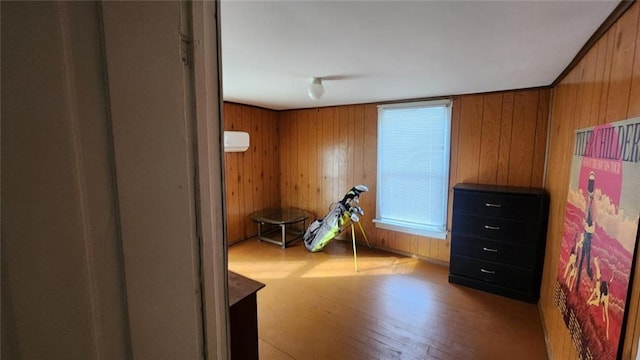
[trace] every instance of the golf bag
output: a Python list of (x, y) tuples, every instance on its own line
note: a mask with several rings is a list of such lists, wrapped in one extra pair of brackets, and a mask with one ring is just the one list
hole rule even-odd
[(364, 211), (358, 206), (359, 196), (362, 192), (368, 191), (368, 187), (364, 185), (356, 185), (347, 192), (342, 200), (331, 205), (328, 214), (322, 219), (318, 219), (311, 223), (303, 236), (303, 239), (306, 249), (312, 252), (322, 251), (325, 246), (336, 236), (342, 232), (344, 225), (351, 221), (353, 224), (359, 222), (359, 216), (364, 215)]

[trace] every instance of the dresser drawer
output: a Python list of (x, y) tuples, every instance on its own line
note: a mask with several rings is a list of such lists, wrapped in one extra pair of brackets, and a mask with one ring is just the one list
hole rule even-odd
[(455, 213), (453, 216), (453, 222), (452, 233), (455, 235), (463, 235), (505, 241), (523, 245), (535, 245), (540, 235), (540, 225), (536, 223), (510, 220), (498, 218), (492, 218)]
[(483, 216), (521, 220), (525, 220), (539, 217), (541, 213), (541, 201), (540, 197), (532, 195), (511, 195), (482, 192), (475, 192), (455, 189), (454, 193), (453, 212), (456, 213), (478, 215), (482, 214)]
[(451, 250), (452, 255), (462, 255), (479, 259), (511, 265), (531, 270), (535, 269), (536, 263), (536, 248), (531, 246), (525, 246), (479, 238), (459, 235), (452, 235)]
[(450, 266), (450, 273), (452, 274), (466, 277), (500, 285), (515, 289), (526, 290), (531, 289), (534, 283), (535, 276), (533, 271), (523, 269), (514, 267), (462, 256), (452, 255)]

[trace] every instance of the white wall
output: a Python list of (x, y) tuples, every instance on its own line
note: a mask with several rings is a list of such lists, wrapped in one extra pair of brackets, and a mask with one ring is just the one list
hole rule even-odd
[(128, 331), (121, 252), (117, 226), (118, 208), (115, 200), (110, 135), (105, 102), (98, 11), (95, 3), (24, 3), (2, 2), (2, 255), (2, 354), (6, 359), (65, 358), (90, 358), (98, 354), (106, 358), (124, 358), (128, 352)]

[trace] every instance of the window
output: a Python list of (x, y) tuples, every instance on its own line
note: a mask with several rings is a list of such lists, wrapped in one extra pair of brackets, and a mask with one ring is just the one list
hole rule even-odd
[(375, 222), (377, 227), (419, 235), (445, 239), (446, 229), (450, 146), (451, 100), (386, 105), (379, 106), (378, 115), (378, 149), (377, 212)]

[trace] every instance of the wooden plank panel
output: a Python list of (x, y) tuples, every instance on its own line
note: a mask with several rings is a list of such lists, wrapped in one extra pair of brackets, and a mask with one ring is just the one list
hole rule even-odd
[(437, 260), (441, 258), (440, 251), (440, 246), (441, 240), (429, 238), (430, 240), (429, 245), (430, 243), (429, 256), (429, 257), (433, 259), (437, 259)]
[(536, 187), (543, 187), (543, 181), (547, 140), (549, 114), (550, 98), (550, 90), (541, 90), (538, 103), (537, 118), (535, 136), (531, 181), (531, 186)]
[(395, 245), (393, 248), (400, 251), (404, 253), (410, 253), (411, 251), (411, 235), (406, 233), (398, 232), (396, 232)]
[(318, 196), (318, 205), (321, 210), (321, 212), (317, 215), (321, 217), (328, 211), (330, 202), (327, 202), (328, 195), (327, 197), (328, 186), (327, 173), (331, 170), (328, 165), (326, 149), (328, 144), (327, 138), (331, 125), (327, 123), (326, 109), (317, 109), (317, 115), (320, 126), (318, 130), (318, 143), (319, 147), (318, 156), (318, 186), (319, 191)]
[(631, 81), (631, 73), (633, 68), (636, 40), (638, 28), (637, 23), (639, 8), (638, 6), (633, 6), (619, 19), (615, 26), (613, 54), (609, 87), (609, 96), (607, 102), (607, 109), (606, 122), (616, 121), (625, 119), (627, 114)]
[(629, 98), (630, 99), (628, 112), (627, 114), (627, 118), (640, 117), (640, 102), (634, 100), (636, 99), (640, 99), (640, 19), (637, 22), (637, 32), (635, 49), (634, 64), (632, 72), (632, 80)]
[(286, 154), (288, 153), (289, 147), (285, 142), (285, 134), (289, 128), (288, 123), (288, 118), (291, 112), (287, 111), (280, 114), (280, 118), (278, 124), (278, 139), (276, 142), (279, 148), (278, 157), (279, 157), (278, 162), (280, 165), (277, 177), (279, 179), (280, 187), (280, 201), (282, 206), (284, 207), (286, 194), (285, 185), (286, 180), (285, 175)]
[(332, 149), (333, 143), (333, 128), (334, 108), (322, 108), (320, 111), (322, 115), (323, 133), (323, 145), (322, 149), (323, 161), (323, 180), (321, 189), (322, 193), (322, 202), (327, 210), (329, 205), (336, 201), (333, 196), (333, 170), (334, 172), (333, 163), (333, 153)]
[(451, 123), (450, 154), (449, 190), (449, 197), (451, 200), (453, 192), (452, 188), (457, 182), (457, 173), (459, 150), (459, 134), (460, 124), (461, 102), (461, 97), (454, 97), (452, 100)]
[[(262, 157), (263, 153), (265, 131), (264, 126), (267, 114), (254, 107), (251, 116), (250, 148), (252, 159), (252, 164), (253, 169), (252, 174), (253, 180), (252, 184), (253, 194), (253, 209), (264, 209), (266, 194), (264, 187), (265, 183), (264, 173), (265, 159)], [(247, 234), (247, 238), (255, 236), (257, 232), (256, 226), (247, 214), (246, 218), (249, 222)]]
[(489, 94), (484, 96), (482, 119), (479, 168), (478, 181), (483, 184), (497, 184), (497, 163), (499, 150), (500, 132), (500, 124), (502, 109), (503, 93)]
[(364, 106), (362, 114), (364, 118), (364, 136), (363, 183), (369, 187), (369, 192), (362, 195), (362, 205), (366, 212), (363, 223), (366, 233), (374, 233), (374, 225), (371, 220), (375, 218), (376, 210), (377, 178), (377, 138), (378, 128), (377, 117), (378, 115), (377, 106), (372, 104), (368, 104)]
[(519, 91), (515, 94), (513, 123), (512, 131), (511, 152), (509, 166), (508, 185), (517, 186), (531, 186), (531, 172), (533, 157), (534, 140), (537, 117), (538, 91), (533, 90), (531, 91)]
[(461, 106), (459, 136), (458, 151), (458, 164), (456, 173), (457, 177), (457, 183), (478, 183), (479, 159), (481, 138), (477, 135), (481, 133), (484, 95), (470, 95), (461, 97)]
[[(233, 178), (232, 180), (235, 184), (235, 198), (234, 196), (235, 203), (234, 205), (235, 211), (233, 215), (234, 219), (234, 227), (233, 231), (234, 235), (234, 241), (242, 241), (244, 234), (244, 223), (242, 217), (244, 210), (244, 179), (242, 175), (244, 166), (242, 153), (231, 153), (236, 162), (235, 171), (232, 171)], [(241, 131), (243, 130), (242, 116), (243, 116), (243, 107), (239, 106), (236, 106), (232, 130)]]
[[(576, 80), (573, 86), (575, 87), (576, 93), (576, 104), (585, 104), (585, 92), (586, 86), (585, 82), (586, 74), (586, 64), (587, 56), (585, 56), (583, 61), (576, 66), (575, 72)], [(584, 118), (585, 113), (589, 109), (581, 106), (577, 106), (575, 110), (576, 114), (577, 126), (580, 126), (581, 121), (587, 122)]]
[(290, 163), (286, 165), (290, 167), (289, 171), (291, 191), (287, 206), (290, 207), (295, 207), (301, 197), (301, 188), (299, 174), (298, 170), (299, 164), (298, 160), (301, 155), (300, 152), (300, 146), (301, 142), (300, 135), (301, 119), (300, 112), (299, 110), (291, 120), (290, 149), (289, 159)]
[(444, 240), (438, 239), (434, 239), (434, 241), (437, 241), (438, 245), (438, 255), (435, 259), (448, 263), (450, 260), (450, 253), (451, 249), (450, 244), (450, 240), (448, 239)]
[(615, 38), (613, 30), (615, 29), (615, 24), (610, 31), (603, 37), (603, 40), (606, 40), (606, 49), (604, 59), (604, 71), (602, 80), (603, 82), (603, 90), (601, 93), (601, 97), (600, 101), (601, 105), (598, 112), (598, 121), (594, 125), (602, 124), (606, 123), (607, 115), (607, 107), (610, 88), (611, 67), (613, 59), (614, 42)]
[[(225, 153), (225, 171), (226, 193), (227, 238), (229, 244), (241, 240), (240, 223), (240, 211), (239, 188), (240, 183), (239, 174), (239, 153)], [(239, 118), (241, 113), (239, 107), (233, 105), (228, 108), (226, 115), (230, 124), (227, 129), (232, 131), (237, 129), (235, 121)]]
[(235, 170), (237, 162), (233, 154), (226, 156), (225, 167), (230, 171), (225, 175), (226, 191), (225, 198), (226, 196), (226, 204), (225, 213), (227, 229), (227, 233), (226, 235), (228, 243), (232, 243), (240, 240), (239, 227), (237, 223), (239, 218), (237, 214), (239, 214), (237, 196), (237, 183), (234, 181), (235, 177), (229, 172)]
[(288, 158), (291, 146), (289, 142), (290, 138), (289, 132), (291, 128), (290, 119), (293, 116), (291, 111), (288, 111), (281, 114), (279, 126), (279, 138), (278, 142), (280, 149), (279, 153), (280, 165), (279, 178), (281, 187), (280, 191), (281, 195), (281, 205), (284, 207), (288, 206), (290, 185), (289, 180), (289, 176), (290, 167), (289, 163), (290, 159)]
[(592, 101), (590, 105), (590, 114), (589, 125), (597, 122), (601, 105), (603, 89), (605, 85), (603, 80), (605, 72), (605, 66), (607, 46), (606, 36), (598, 41), (592, 50), (592, 52), (596, 54), (595, 64), (593, 65), (594, 69), (593, 78), (593, 92)]
[(290, 187), (290, 194), (288, 200), (287, 207), (295, 207), (300, 198), (299, 179), (298, 173), (299, 165), (298, 160), (300, 156), (299, 148), (300, 140), (299, 138), (300, 134), (299, 132), (301, 115), (301, 111), (297, 111), (292, 114), (290, 124), (290, 144), (289, 163), (285, 165), (289, 167)]
[(265, 140), (265, 150), (263, 156), (265, 163), (266, 170), (265, 171), (267, 181), (265, 183), (265, 188), (270, 190), (267, 193), (268, 204), (265, 204), (265, 208), (269, 208), (278, 207), (280, 203), (280, 197), (279, 176), (280, 167), (278, 143), (279, 139), (279, 125), (280, 113), (273, 111), (275, 112), (270, 112), (268, 117), (269, 121), (266, 132), (263, 136)]
[(364, 178), (364, 161), (365, 153), (371, 150), (365, 148), (364, 138), (365, 134), (365, 124), (364, 105), (354, 105), (354, 160), (352, 166), (354, 174), (353, 184), (364, 184), (371, 187), (372, 178), (368, 185)]
[[(554, 215), (549, 217), (549, 233), (556, 237), (561, 234), (562, 228), (569, 175), (570, 158), (566, 156), (573, 145), (572, 141), (567, 141), (568, 138), (573, 139), (573, 130), (575, 129), (574, 116), (576, 109), (576, 90), (577, 72), (572, 72), (568, 77), (567, 84), (562, 90), (565, 97), (561, 110), (561, 118), (565, 120), (559, 123), (559, 134), (554, 140), (557, 145), (552, 155), (556, 158), (550, 167), (553, 171), (553, 177), (554, 185), (558, 193), (564, 194), (556, 198), (558, 201), (552, 202), (551, 207)], [(555, 287), (555, 283), (557, 276), (557, 265), (559, 254), (560, 242), (554, 242), (548, 245), (550, 264), (554, 264), (549, 268), (550, 292)], [(551, 195), (552, 199), (555, 197)]]
[(310, 133), (309, 112), (305, 110), (300, 112), (299, 126), (299, 130), (297, 134), (298, 142), (298, 167), (297, 172), (299, 192), (300, 196), (295, 203), (295, 207), (307, 209), (309, 206), (309, 159), (310, 155), (309, 146)]
[(266, 160), (268, 175), (268, 180), (265, 186), (268, 190), (269, 198), (268, 204), (264, 208), (274, 208), (280, 206), (280, 196), (279, 175), (280, 171), (279, 148), (277, 144), (279, 139), (279, 132), (280, 114), (273, 112), (269, 118), (269, 124), (270, 134), (267, 136), (266, 149), (264, 156)]
[(420, 254), (418, 247), (419, 244), (417, 240), (418, 237), (415, 235), (410, 235), (410, 253), (413, 254), (420, 256), (424, 256)]
[(318, 138), (316, 111), (314, 109), (305, 111), (308, 124), (308, 152), (307, 156), (308, 162), (307, 178), (308, 182), (308, 203), (306, 209), (315, 213), (317, 205), (317, 187), (319, 174), (317, 168)]
[(411, 235), (411, 246), (410, 253), (417, 255), (421, 257), (430, 257), (429, 251), (430, 245), (430, 238), (420, 236), (416, 235)]
[(347, 160), (346, 164), (347, 168), (347, 175), (346, 182), (349, 187), (357, 185), (354, 179), (355, 153), (355, 114), (356, 106), (349, 106), (348, 117), (347, 145)]
[(396, 240), (395, 238), (397, 233), (393, 231), (391, 231), (384, 229), (378, 228), (377, 230), (376, 228), (378, 239), (377, 244), (383, 248), (392, 249), (396, 248), (395, 247)]
[(270, 139), (273, 139), (276, 135), (275, 129), (271, 128), (276, 126), (273, 122), (273, 114), (271, 112), (262, 114), (262, 122), (260, 125), (260, 146), (258, 150), (258, 157), (262, 160), (260, 177), (261, 181), (262, 197), (261, 195), (262, 208), (267, 208), (271, 207), (272, 199), (272, 194), (275, 190), (275, 185), (270, 177), (270, 169), (273, 165), (272, 160), (268, 155), (270, 148)]
[(319, 109), (314, 109), (314, 116), (316, 124), (316, 130), (318, 135), (316, 161), (316, 171), (317, 175), (316, 182), (316, 186), (317, 186), (315, 195), (316, 201), (316, 215), (320, 218), (324, 216), (327, 211), (329, 205), (324, 202), (323, 197), (324, 176), (323, 151), (324, 142), (323, 137), (323, 116)]
[(282, 199), (282, 207), (290, 207), (292, 199), (294, 195), (293, 188), (294, 183), (292, 177), (292, 172), (294, 169), (292, 165), (293, 153), (295, 146), (292, 141), (294, 134), (293, 132), (295, 119), (297, 116), (297, 112), (289, 112), (285, 117), (286, 121), (282, 122), (282, 130), (280, 138), (281, 140), (281, 148), (284, 153), (281, 157), (281, 173), (284, 174), (282, 181), (282, 187), (281, 192), (285, 193)]
[(597, 72), (596, 68), (598, 53), (597, 51), (591, 51), (584, 58), (582, 63), (584, 64), (583, 75), (581, 78), (582, 86), (582, 97), (580, 109), (580, 113), (581, 127), (588, 126), (591, 120), (593, 108), (589, 105), (594, 102), (594, 93), (598, 90), (595, 81)]
[(297, 183), (295, 176), (297, 156), (296, 152), (297, 148), (296, 127), (299, 112), (295, 112), (290, 114), (288, 123), (287, 136), (288, 151), (287, 156), (287, 162), (284, 163), (285, 171), (287, 178), (287, 190), (286, 188), (287, 195), (285, 198), (286, 203), (283, 205), (286, 207), (292, 207), (297, 194), (295, 187)]
[(513, 118), (513, 111), (515, 96), (515, 92), (506, 92), (503, 96), (500, 130), (500, 137), (498, 158), (496, 183), (499, 185), (507, 185), (508, 181), (509, 167), (511, 151), (512, 126)]
[(332, 121), (333, 134), (332, 139), (333, 167), (333, 173), (334, 175), (332, 179), (333, 183), (333, 194), (332, 198), (334, 202), (341, 200), (346, 192), (346, 190), (340, 188), (341, 186), (341, 178), (343, 170), (341, 163), (340, 127), (341, 110), (345, 108), (343, 105), (338, 107), (334, 107), (334, 114)]
[[(252, 162), (253, 158), (253, 147), (250, 147), (247, 151), (239, 153), (240, 154), (239, 158), (242, 162), (241, 173), (242, 178), (240, 200), (240, 222), (242, 239), (246, 238), (253, 227), (252, 221), (246, 214), (251, 213), (253, 209), (254, 188), (253, 183), (254, 170)], [(243, 107), (242, 112), (239, 130), (244, 131), (249, 133), (250, 137), (252, 132), (251, 125), (254, 114), (254, 109), (249, 107)]]
[(418, 236), (414, 235), (414, 239), (415, 238), (417, 243), (418, 251), (416, 254), (424, 257), (433, 258), (432, 254), (430, 253), (431, 243), (432, 239), (428, 237)]
[[(548, 240), (546, 244), (546, 252), (545, 257), (550, 260), (545, 261), (541, 291), (541, 296), (540, 303), (546, 324), (544, 324), (550, 338), (557, 338), (559, 333), (558, 312), (554, 298), (554, 293), (557, 262), (557, 249), (559, 246)], [(548, 169), (555, 171), (559, 168), (556, 163), (560, 157), (560, 151), (558, 150), (562, 142), (558, 141), (560, 137), (564, 138), (564, 134), (560, 136), (560, 122), (554, 120), (550, 125), (549, 133), (550, 135), (549, 150)], [(556, 120), (560, 119), (562, 115), (562, 107), (558, 104), (565, 104), (566, 92), (565, 87), (562, 83), (553, 90), (553, 98), (552, 118)], [(555, 174), (550, 173), (547, 177), (545, 183), (545, 188), (551, 193), (555, 192), (556, 184), (560, 182)], [(548, 233), (548, 238), (555, 237), (557, 233), (551, 222), (555, 219), (550, 219)], [(551, 345), (551, 351), (556, 355), (559, 351), (559, 343), (555, 343)], [(556, 208), (559, 201), (563, 203), (564, 199), (557, 199), (552, 197), (552, 202), (551, 207)]]
[[(555, 338), (555, 332), (558, 325), (556, 320), (558, 312), (555, 307), (554, 294), (556, 268), (557, 264), (557, 258), (555, 254), (559, 246), (548, 239), (555, 238), (557, 233), (551, 222), (554, 221), (550, 218), (548, 228), (545, 256), (549, 260), (545, 262), (541, 287), (541, 297), (540, 299), (541, 309), (547, 322), (544, 326), (548, 329), (550, 338)], [(565, 104), (565, 95), (564, 86), (562, 83), (556, 86), (552, 92), (553, 100), (552, 114), (551, 116), (553, 120), (550, 125), (549, 134), (548, 157), (547, 167), (549, 171), (557, 169), (557, 162), (561, 152), (558, 149), (560, 145), (559, 137), (560, 121), (562, 113), (560, 104)], [(550, 173), (545, 180), (545, 188), (551, 193), (558, 193), (557, 189), (557, 185), (560, 181), (555, 174)], [(550, 208), (557, 208), (556, 202), (563, 202), (563, 199), (557, 198), (552, 198)]]
[(348, 183), (348, 173), (350, 165), (348, 159), (348, 146), (349, 124), (349, 113), (351, 106), (341, 106), (337, 108), (337, 117), (338, 121), (336, 125), (336, 147), (335, 145), (336, 152), (335, 156), (337, 169), (337, 188), (341, 195), (345, 193), (354, 185)]

